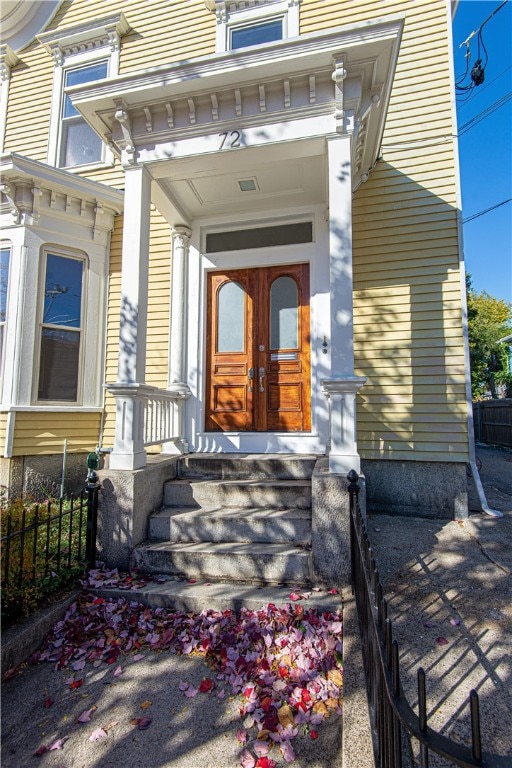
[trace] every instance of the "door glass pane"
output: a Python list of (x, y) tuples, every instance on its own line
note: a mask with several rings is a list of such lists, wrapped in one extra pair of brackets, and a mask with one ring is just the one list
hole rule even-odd
[(234, 352), (244, 352), (245, 348), (245, 295), (242, 286), (236, 282), (228, 282), (221, 287), (218, 293), (217, 347), (217, 352), (221, 353)]
[(291, 277), (283, 276), (278, 278), (272, 283), (270, 291), (270, 348), (275, 349), (298, 349), (298, 288), (296, 283)]
[(43, 324), (80, 328), (81, 322), (82, 287), (83, 262), (79, 260), (48, 254), (47, 258), (45, 287)]

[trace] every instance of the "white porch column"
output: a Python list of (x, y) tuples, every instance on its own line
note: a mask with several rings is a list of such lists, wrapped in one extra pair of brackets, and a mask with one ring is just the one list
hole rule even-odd
[(191, 230), (186, 226), (178, 226), (173, 229), (172, 236), (171, 298), (171, 319), (169, 361), (169, 391), (175, 394), (178, 398), (172, 406), (174, 412), (173, 418), (177, 434), (176, 439), (164, 445), (163, 452), (168, 453), (184, 453), (188, 451), (188, 445), (185, 437), (184, 424), (184, 404), (191, 394), (190, 388), (185, 381), (186, 375), (186, 361), (185, 354), (187, 335), (186, 308), (187, 299), (188, 265)]
[(115, 469), (137, 469), (146, 465), (146, 453), (144, 449), (144, 411), (145, 401), (138, 391), (145, 378), (147, 322), (151, 180), (149, 173), (143, 166), (125, 167), (125, 201), (122, 252), (122, 268), (118, 383), (107, 387), (116, 398), (116, 426), (114, 446), (110, 459), (110, 468)]
[(347, 473), (351, 468), (360, 473), (360, 458), (357, 452), (355, 397), (358, 389), (365, 383), (366, 379), (354, 376), (353, 323), (352, 229), (351, 142), (350, 134), (332, 136), (327, 138), (329, 186), (330, 317), (331, 377), (321, 382), (323, 390), (329, 402), (330, 439), (329, 444), (329, 469), (331, 473)]
[(353, 375), (354, 369), (353, 344), (353, 306), (352, 249), (352, 200), (351, 177), (351, 137), (347, 135), (337, 135), (327, 138), (329, 184), (329, 234), (331, 325), (331, 373), (334, 378), (339, 374), (343, 376)]

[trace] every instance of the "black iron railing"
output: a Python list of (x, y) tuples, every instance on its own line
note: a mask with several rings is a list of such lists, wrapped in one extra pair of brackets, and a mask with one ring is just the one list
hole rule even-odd
[(359, 490), (357, 473), (353, 470), (349, 472), (351, 576), (359, 620), (374, 745), (376, 768), (400, 768), (411, 765), (428, 768), (430, 754), (441, 756), (447, 764), (469, 768), (477, 766), (488, 768), (511, 768), (510, 758), (482, 752), (478, 695), (473, 689), (469, 696), (472, 736), (471, 748), (453, 741), (429, 727), (427, 721), (426, 678), (423, 668), (418, 670), (418, 714), (408, 703), (400, 682), (399, 651), (397, 642), (393, 638), (392, 622), (387, 615), (387, 605), (358, 500)]
[(40, 601), (68, 583), (88, 565), (92, 567), (96, 559), (96, 543), (99, 484), (96, 477), (88, 477), (85, 492), (79, 496), (49, 501), (43, 504), (31, 503), (23, 499), (4, 504), (0, 512), (1, 583), (2, 591), (2, 615), (12, 618), (29, 613)]

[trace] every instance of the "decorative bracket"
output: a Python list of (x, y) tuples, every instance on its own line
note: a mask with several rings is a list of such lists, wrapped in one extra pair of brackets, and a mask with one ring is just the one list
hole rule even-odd
[(335, 86), (335, 113), (336, 133), (344, 133), (344, 120), (345, 116), (343, 98), (343, 82), (347, 75), (347, 72), (344, 66), (344, 57), (336, 57), (333, 59), (334, 69), (332, 76)]
[(121, 150), (121, 161), (123, 165), (135, 165), (135, 144), (132, 135), (132, 128), (131, 121), (126, 104), (123, 99), (115, 99), (116, 111), (114, 116), (120, 126), (122, 134), (122, 138), (116, 142)]
[(12, 188), (10, 184), (5, 182), (0, 185), (0, 191), (7, 199), (8, 203), (10, 207), (10, 211), (12, 218), (14, 224), (19, 224), (21, 219), (21, 212), (15, 201), (15, 189)]

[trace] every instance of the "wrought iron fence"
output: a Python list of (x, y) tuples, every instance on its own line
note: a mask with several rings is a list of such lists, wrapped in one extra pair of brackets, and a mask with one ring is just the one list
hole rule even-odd
[(40, 599), (48, 596), (66, 583), (88, 565), (92, 566), (96, 558), (97, 517), (99, 484), (94, 472), (89, 475), (84, 494), (49, 501), (43, 504), (30, 503), (22, 499), (5, 505), (0, 512), (1, 536), (0, 540), (1, 558), (2, 616), (10, 619), (28, 613), (37, 606)]
[[(349, 474), (351, 574), (352, 587), (356, 603), (363, 648), (363, 654), (374, 745), (376, 768), (401, 768), (411, 765), (429, 768), (429, 756), (436, 755), (444, 759), (445, 764), (464, 767), (510, 768), (510, 758), (482, 751), (478, 694), (472, 689), (469, 698), (472, 738), (471, 747), (455, 742), (430, 728), (427, 721), (426, 677), (423, 669), (418, 669), (418, 714), (408, 703), (401, 685), (398, 643), (393, 638), (392, 622), (387, 614), (387, 605), (358, 499), (359, 490), (357, 473), (352, 470)], [(412, 741), (417, 745), (417, 754), (413, 754)]]

